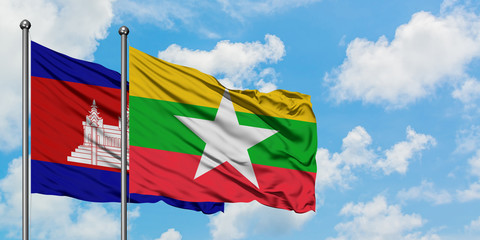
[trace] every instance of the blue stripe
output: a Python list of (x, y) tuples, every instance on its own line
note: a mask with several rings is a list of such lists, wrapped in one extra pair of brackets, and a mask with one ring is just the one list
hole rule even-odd
[[(55, 163), (35, 160), (31, 160), (31, 172), (32, 176), (31, 189), (32, 193), (36, 193), (63, 196), (67, 196), (82, 200), (94, 202), (120, 202), (121, 190), (121, 178), (119, 172), (114, 172)], [(135, 194), (129, 194), (129, 203), (154, 203), (159, 201), (163, 201), (168, 204), (180, 208), (201, 211), (206, 214), (211, 214), (224, 210), (224, 204), (211, 202), (186, 202), (166, 197)]]
[(106, 68), (99, 64), (94, 63), (73, 58), (61, 53), (52, 50), (37, 43), (32, 41), (31, 44), (31, 76), (38, 77), (80, 83), (105, 87), (121, 89), (121, 75), (117, 72), (110, 69)]

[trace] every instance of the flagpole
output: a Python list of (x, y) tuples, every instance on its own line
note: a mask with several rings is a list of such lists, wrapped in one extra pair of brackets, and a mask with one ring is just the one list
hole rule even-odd
[(121, 124), (122, 122), (121, 131), (121, 174), (121, 240), (127, 240), (127, 147), (128, 141), (127, 130), (128, 126), (127, 111), (127, 35), (129, 34), (129, 30), (126, 26), (122, 26), (119, 30), (119, 34), (121, 35)]
[(28, 110), (29, 112), (29, 42), (29, 31), (31, 24), (27, 19), (20, 22), (20, 27), (22, 30), (22, 154), (22, 223), (22, 240), (29, 240), (29, 217), (30, 213), (29, 208), (29, 196), (30, 192), (29, 185), (30, 177), (29, 179), (30, 165), (28, 152), (29, 150), (29, 136), (28, 132), (29, 118)]

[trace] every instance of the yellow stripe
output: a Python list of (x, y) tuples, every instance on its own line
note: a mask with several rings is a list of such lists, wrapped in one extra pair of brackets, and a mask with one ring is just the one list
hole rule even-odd
[[(216, 108), (218, 107), (225, 89), (215, 78), (209, 75), (192, 68), (176, 65), (151, 56), (134, 48), (130, 47), (129, 65), (130, 77), (130, 95), (140, 97), (195, 105)], [(283, 90), (278, 90), (267, 93), (262, 93), (255, 90), (230, 90), (230, 94), (236, 111), (303, 121), (310, 122), (315, 122), (315, 118), (313, 113), (309, 95)]]

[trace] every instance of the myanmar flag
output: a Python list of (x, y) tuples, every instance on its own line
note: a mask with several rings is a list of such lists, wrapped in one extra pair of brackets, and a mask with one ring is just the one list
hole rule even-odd
[(249, 202), (255, 200), (267, 206), (291, 210), (300, 213), (315, 210), (315, 186), (316, 168), (315, 155), (317, 147), (316, 124), (309, 96), (300, 93), (278, 90), (268, 93), (262, 93), (255, 90), (229, 90), (224, 87), (213, 77), (194, 69), (169, 63), (146, 54), (130, 47), (130, 171), (130, 193), (164, 196), (186, 201), (208, 202)]

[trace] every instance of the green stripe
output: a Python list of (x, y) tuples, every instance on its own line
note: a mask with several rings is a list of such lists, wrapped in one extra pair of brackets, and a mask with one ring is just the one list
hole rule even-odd
[[(130, 145), (196, 155), (201, 155), (206, 144), (200, 138), (178, 120), (174, 115), (205, 119), (214, 120), (217, 109), (173, 102), (130, 96)], [(316, 172), (315, 152), (317, 147), (316, 124), (308, 122), (237, 112), (238, 121), (242, 125), (274, 129), (278, 132), (248, 150), (252, 163), (297, 170)]]

